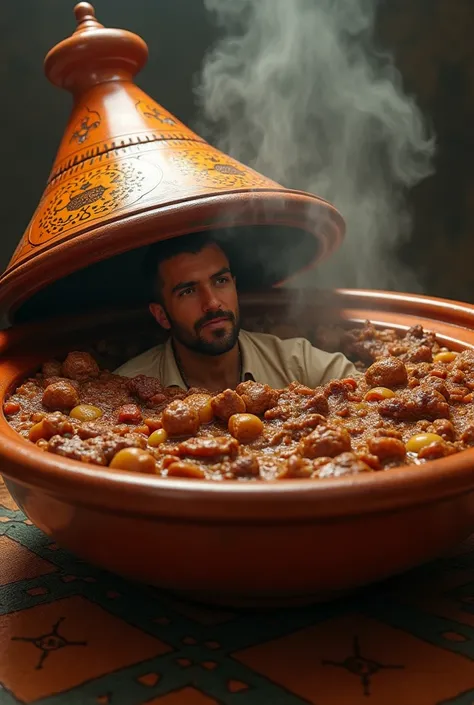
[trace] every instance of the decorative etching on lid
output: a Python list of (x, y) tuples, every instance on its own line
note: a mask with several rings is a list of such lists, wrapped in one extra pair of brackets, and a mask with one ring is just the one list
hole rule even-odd
[(162, 172), (159, 167), (135, 158), (113, 161), (100, 167), (77, 173), (46, 193), (33, 220), (28, 238), (30, 245), (37, 246), (52, 240), (57, 240), (73, 229), (109, 215), (118, 210), (131, 206), (156, 187), (162, 180)]
[(141, 115), (146, 118), (155, 120), (162, 124), (173, 126), (177, 125), (176, 120), (171, 117), (169, 113), (155, 105), (148, 104), (141, 100), (139, 100), (135, 105), (137, 112)]
[(102, 120), (99, 112), (90, 109), (86, 106), (86, 113), (82, 115), (76, 122), (73, 128), (73, 133), (70, 139), (70, 142), (77, 142), (77, 144), (83, 144), (89, 137), (91, 132), (99, 127)]
[(213, 149), (208, 144), (194, 145), (192, 150), (187, 149), (175, 150), (169, 161), (182, 175), (193, 179), (195, 183), (213, 189), (260, 187), (264, 188), (275, 185), (270, 180), (227, 156)]

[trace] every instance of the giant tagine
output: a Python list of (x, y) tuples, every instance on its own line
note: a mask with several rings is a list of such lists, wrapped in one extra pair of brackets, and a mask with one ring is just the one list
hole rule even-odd
[[(148, 313), (139, 271), (149, 243), (185, 234), (211, 230), (229, 248), (242, 295), (243, 325), (249, 329), (296, 334), (315, 340), (319, 325), (327, 323), (356, 327), (368, 319), (377, 326), (406, 331), (415, 324), (435, 332), (441, 344), (457, 351), (474, 347), (474, 306), (426, 297), (370, 291), (305, 292), (304, 298), (280, 287), (296, 273), (323, 261), (340, 245), (344, 229), (343, 219), (332, 205), (314, 195), (286, 189), (212, 147), (137, 87), (133, 80), (147, 59), (147, 44), (133, 33), (101, 26), (88, 2), (75, 7), (77, 27), (73, 35), (55, 46), (45, 58), (45, 72), (51, 83), (72, 93), (74, 106), (42, 198), (0, 282), (0, 306), (12, 325), (0, 334), (0, 401), (52, 356), (88, 349), (109, 369), (154, 343), (160, 336)], [(474, 449), (424, 463), (336, 480), (245, 483), (234, 481), (215, 483), (140, 474), (94, 466), (44, 451), (20, 436), (1, 415), (0, 420), (0, 471), (13, 497), (34, 524), (61, 545), (93, 563), (123, 575), (207, 601), (228, 604), (270, 605), (323, 599), (416, 566), (441, 554), (474, 530)]]

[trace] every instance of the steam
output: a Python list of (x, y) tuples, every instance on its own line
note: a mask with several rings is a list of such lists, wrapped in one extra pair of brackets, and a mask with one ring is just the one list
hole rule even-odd
[(396, 248), (410, 236), (411, 224), (405, 192), (431, 174), (435, 146), (415, 101), (404, 93), (401, 78), (390, 55), (376, 46), (374, 35), (377, 0), (204, 0), (207, 10), (213, 13), (222, 31), (221, 38), (205, 58), (196, 91), (201, 109), (200, 132), (218, 148), (289, 188), (307, 190), (333, 202), (345, 218), (347, 229), (345, 242), (338, 254), (304, 279), (323, 287), (341, 286), (420, 290), (415, 276), (396, 259)]

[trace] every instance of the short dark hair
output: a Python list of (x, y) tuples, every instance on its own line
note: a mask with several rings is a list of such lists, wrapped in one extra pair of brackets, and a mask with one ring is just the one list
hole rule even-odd
[(148, 295), (151, 300), (161, 301), (161, 283), (159, 280), (159, 268), (162, 263), (182, 253), (189, 253), (196, 254), (201, 251), (206, 247), (212, 245), (218, 245), (225, 253), (225, 248), (209, 233), (194, 233), (170, 238), (166, 240), (155, 243), (148, 247), (144, 259), (144, 275), (146, 279)]

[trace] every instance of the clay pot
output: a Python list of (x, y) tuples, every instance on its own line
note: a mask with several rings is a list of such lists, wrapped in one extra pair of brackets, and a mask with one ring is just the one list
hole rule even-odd
[[(41, 451), (18, 436), (1, 417), (0, 468), (10, 492), (31, 521), (56, 542), (94, 564), (133, 579), (186, 594), (194, 599), (229, 605), (266, 607), (325, 599), (403, 571), (438, 556), (469, 535), (474, 525), (474, 449), (416, 467), (399, 468), (340, 481), (309, 481), (293, 480), (244, 484), (237, 482), (213, 483), (161, 478), (93, 467)], [(310, 338), (319, 323), (357, 324), (369, 319), (381, 325), (407, 328), (417, 323), (437, 332), (442, 341), (457, 349), (474, 346), (474, 307), (435, 299), (371, 291), (347, 291), (330, 294), (310, 292), (303, 303), (286, 291), (243, 298), (243, 321), (246, 326), (270, 331), (278, 326), (299, 325)], [(0, 403), (5, 392), (52, 354), (60, 354), (105, 340), (126, 340), (147, 330), (149, 315), (131, 310), (19, 327), (1, 335)]]
[[(344, 228), (342, 218), (332, 206), (316, 196), (286, 189), (214, 149), (139, 89), (131, 80), (147, 59), (147, 47), (140, 37), (99, 25), (89, 4), (76, 6), (77, 31), (48, 54), (44, 67), (51, 82), (72, 92), (74, 107), (42, 198), (0, 284), (0, 307), (14, 325), (0, 334), (0, 402), (26, 376), (35, 372), (44, 360), (92, 345), (99, 358), (110, 340), (118, 351), (125, 341), (143, 341), (157, 334), (145, 310), (146, 292), (140, 289), (140, 267), (150, 242), (209, 229), (229, 246), (241, 290), (268, 292), (243, 298), (244, 325), (250, 330), (290, 330), (311, 338), (319, 322), (359, 323), (370, 318), (376, 324), (405, 328), (420, 322), (453, 348), (474, 347), (474, 306), (384, 292), (305, 292), (303, 297), (275, 288), (300, 270), (324, 259), (340, 244)], [(15, 500), (34, 524), (61, 545), (94, 564), (141, 581), (212, 602), (260, 606), (323, 599), (402, 571), (441, 554), (472, 531), (474, 524), (474, 449), (417, 467), (400, 468), (339, 481), (284, 481), (270, 483), (206, 482), (160, 478), (94, 467), (47, 453), (21, 438), (0, 414), (0, 471)], [(126, 358), (139, 351), (126, 350)], [(113, 303), (114, 311), (102, 310)]]

